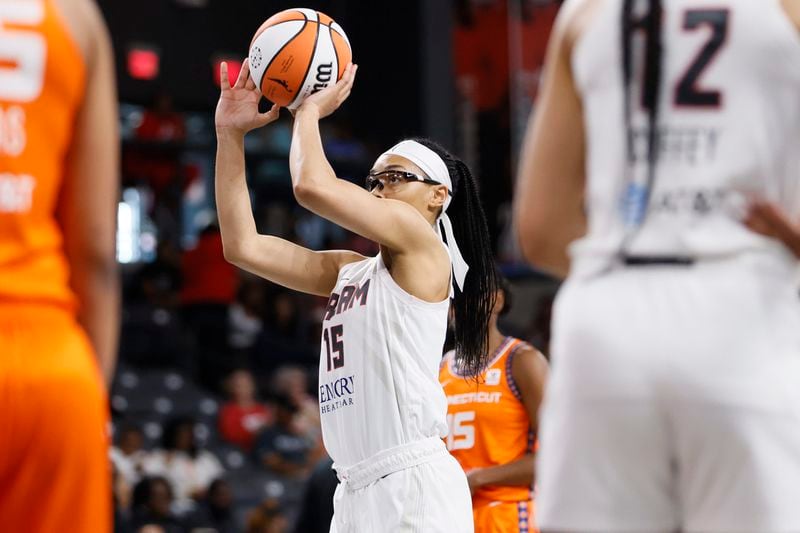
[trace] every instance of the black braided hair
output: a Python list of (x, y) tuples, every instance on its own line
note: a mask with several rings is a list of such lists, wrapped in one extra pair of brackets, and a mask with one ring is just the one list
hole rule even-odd
[[(643, 31), (645, 35), (646, 49), (645, 53), (644, 82), (642, 89), (642, 105), (648, 111), (647, 152), (647, 184), (645, 206), (649, 205), (650, 195), (655, 182), (659, 150), (658, 128), (657, 124), (660, 100), (663, 52), (662, 41), (662, 19), (663, 13), (661, 0), (648, 0), (648, 14), (642, 19), (637, 19), (633, 13), (636, 0), (623, 0), (621, 28), (622, 50), (622, 66), (624, 97), (624, 117), (626, 132), (626, 154), (629, 167), (635, 164), (636, 159), (634, 141), (635, 136), (631, 122), (632, 107), (631, 94), (632, 74), (633, 70), (632, 61), (633, 38), (636, 31)], [(627, 241), (623, 246), (622, 254), (626, 252)], [(639, 225), (644, 222), (644, 217)]]
[(447, 213), (452, 223), (454, 236), (469, 268), (462, 291), (456, 287), (452, 304), (455, 326), (454, 336), (456, 361), (461, 372), (473, 376), (480, 374), (488, 361), (488, 326), (499, 286), (486, 219), (479, 197), (477, 184), (468, 166), (435, 142), (424, 138), (411, 139), (429, 148), (444, 160), (453, 183), (453, 197)]

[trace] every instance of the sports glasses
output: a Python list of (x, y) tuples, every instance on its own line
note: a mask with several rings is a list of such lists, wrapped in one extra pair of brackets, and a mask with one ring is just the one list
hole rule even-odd
[[(417, 181), (432, 185), (443, 185), (435, 181), (410, 172), (398, 170), (386, 170), (379, 172), (372, 172), (367, 176), (365, 184), (367, 191), (371, 192), (377, 187), (379, 191), (386, 189), (395, 189), (400, 185), (412, 181)], [(449, 190), (448, 194), (452, 195)]]

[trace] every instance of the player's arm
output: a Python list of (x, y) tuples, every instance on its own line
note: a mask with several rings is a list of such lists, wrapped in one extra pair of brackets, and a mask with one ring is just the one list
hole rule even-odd
[(585, 142), (581, 101), (572, 76), (570, 62), (570, 36), (565, 19), (570, 18), (562, 12), (554, 28), (548, 47), (540, 95), (530, 119), (523, 146), (514, 201), (514, 221), (518, 231), (522, 251), (526, 259), (541, 268), (563, 277), (569, 272), (567, 248), (570, 243), (586, 233), (586, 220), (583, 206), (585, 177)]
[(778, 240), (791, 250), (794, 255), (800, 259), (800, 225), (792, 223), (786, 215), (780, 211), (778, 207), (768, 202), (759, 201), (761, 202), (754, 202), (750, 207), (745, 222), (748, 227), (756, 232)]
[(87, 3), (85, 14), (89, 31), (86, 61), (86, 85), (84, 98), (76, 117), (73, 139), (67, 155), (65, 177), (59, 198), (58, 217), (64, 236), (64, 248), (70, 268), (70, 284), (79, 302), (78, 320), (85, 330), (97, 356), (99, 365), (107, 384), (112, 378), (116, 361), (120, 310), (120, 286), (115, 253), (116, 214), (119, 191), (119, 150), (118, 117), (112, 48), (108, 34), (99, 12), (93, 3)]
[(216, 113), (217, 148), (215, 184), (217, 208), (225, 256), (227, 260), (239, 267), (281, 285), (310, 294), (329, 296), (336, 282), (340, 268), (345, 264), (362, 259), (361, 255), (347, 251), (316, 252), (277, 237), (257, 234), (245, 176), (244, 137), (247, 131), (267, 124), (278, 118), (279, 109), (275, 106), (267, 113), (259, 113), (257, 107), (260, 95), (249, 77), (249, 68), (245, 60), (235, 86), (230, 88), (227, 75), (227, 65), (223, 63), (221, 75), (222, 90)]
[[(543, 355), (532, 347), (525, 346), (518, 349), (513, 355), (511, 373), (520, 393), (521, 398), (530, 422), (531, 431), (536, 435), (538, 428), (538, 413), (541, 403), (548, 370), (547, 363)], [(467, 473), (469, 484), (473, 492), (480, 487), (489, 485), (502, 486), (532, 486), (534, 479), (534, 470), (535, 456), (532, 452), (526, 454), (518, 460), (502, 465), (474, 470)]]
[(414, 207), (402, 201), (377, 198), (361, 187), (337, 178), (324, 153), (318, 121), (333, 112), (349, 95), (354, 79), (356, 67), (350, 64), (339, 82), (307, 98), (296, 112), (290, 155), (290, 167), (295, 197), (300, 204), (314, 213), (366, 238), (379, 243), (393, 251), (401, 253), (426, 247), (441, 247), (439, 239), (430, 229), (430, 225)]
[(800, 0), (780, 0), (784, 11), (796, 28), (800, 31)]

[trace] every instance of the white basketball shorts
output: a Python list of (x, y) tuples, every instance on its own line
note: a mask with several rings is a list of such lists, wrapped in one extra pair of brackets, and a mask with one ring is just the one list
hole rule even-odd
[(688, 266), (626, 267), (592, 278), (567, 281), (557, 299), (554, 314), (551, 375), (543, 406), (537, 469), (537, 523), (544, 532), (718, 532), (767, 533), (800, 532), (800, 301), (791, 271), (794, 265), (768, 258), (749, 258), (701, 262)]
[(471, 498), (465, 474), (456, 460), (448, 453), (442, 440), (437, 437), (428, 439), (384, 451), (371, 458), (346, 469), (335, 467), (340, 481), (334, 496), (334, 516), (330, 529), (331, 533), (473, 533), (473, 520)]

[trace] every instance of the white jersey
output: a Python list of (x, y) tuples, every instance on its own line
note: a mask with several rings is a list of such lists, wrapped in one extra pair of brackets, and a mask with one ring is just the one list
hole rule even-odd
[[(621, 36), (622, 0), (604, 0), (573, 47), (571, 61), (576, 85), (582, 99), (587, 142), (587, 235), (571, 247), (576, 264), (607, 263), (619, 250), (626, 235), (633, 234), (627, 252), (632, 255), (714, 257), (734, 256), (753, 251), (784, 257), (785, 252), (776, 242), (752, 233), (740, 222), (748, 197), (755, 196), (775, 202), (793, 217), (800, 216), (800, 36), (776, 0), (717, 0), (710, 2), (687, 0), (663, 0), (662, 71), (658, 125), (658, 163), (647, 214), (642, 223), (626, 221), (632, 203), (642, 202), (641, 187), (631, 186), (631, 181), (643, 184), (647, 169), (647, 113), (640, 104), (645, 42), (641, 35), (633, 41), (631, 107), (635, 165), (627, 171), (623, 98)], [(565, 6), (567, 20), (586, 0), (579, 0)], [(645, 1), (638, 8), (646, 13)]]
[(446, 333), (449, 305), (449, 299), (436, 303), (425, 302), (407, 293), (393, 280), (379, 253), (376, 257), (346, 265), (340, 271), (336, 285), (329, 299), (324, 318), (319, 371), (319, 400), (323, 438), (328, 453), (339, 467), (349, 467), (385, 450), (429, 438), (446, 436), (446, 399), (438, 380), (439, 365)]

